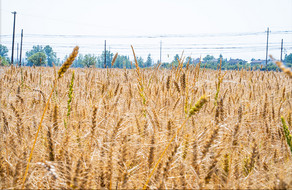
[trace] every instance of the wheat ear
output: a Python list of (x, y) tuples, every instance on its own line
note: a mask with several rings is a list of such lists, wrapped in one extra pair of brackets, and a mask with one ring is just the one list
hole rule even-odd
[(63, 75), (68, 69), (72, 64), (78, 54), (79, 47), (77, 45), (73, 50), (73, 51), (67, 59), (63, 64), (61, 67), (58, 72), (58, 77), (57, 79), (61, 78)]
[(117, 58), (118, 54), (119, 53), (116, 53), (111, 63), (111, 66), (113, 66)]

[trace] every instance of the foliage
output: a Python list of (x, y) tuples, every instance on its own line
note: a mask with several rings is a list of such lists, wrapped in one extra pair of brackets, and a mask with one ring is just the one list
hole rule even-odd
[(36, 53), (41, 52), (45, 53), (44, 52), (44, 51), (41, 45), (35, 45), (37, 46), (33, 46), (32, 49), (32, 50), (26, 52), (26, 56), (27, 58), (31, 56)]
[(52, 66), (53, 63), (57, 65), (58, 64), (58, 60), (56, 54), (53, 50), (49, 45), (47, 45), (43, 48), (41, 45), (37, 45), (32, 47), (32, 50), (26, 52), (27, 61), (28, 61), (27, 65), (30, 66), (33, 64), (29, 59), (29, 57), (30, 57), (35, 54), (41, 52), (39, 53), (44, 53), (46, 56), (46, 64), (47, 62), (48, 66)]
[[(266, 70), (271, 71), (275, 71), (279, 70), (275, 63), (271, 62), (269, 62), (266, 69), (265, 65), (259, 65), (261, 64), (251, 66), (250, 64), (243, 60), (239, 59), (238, 62), (234, 63), (234, 61), (231, 65), (227, 59), (224, 59), (222, 54), (220, 54), (219, 58), (216, 59), (215, 57), (211, 55), (207, 55), (203, 58), (201, 63), (200, 68), (204, 68), (208, 69), (217, 70), (219, 66), (220, 62), (220, 58), (222, 58), (222, 64), (221, 69), (224, 70), (239, 70), (244, 69), (248, 70), (248, 69), (265, 71)], [(178, 63), (179, 56), (180, 55), (176, 54), (173, 61), (170, 63), (165, 62), (161, 64), (161, 67), (166, 68), (170, 68), (173, 66), (177, 67)], [(189, 65), (193, 65), (196, 66), (195, 60), (191, 57), (187, 57), (183, 64), (184, 68), (189, 60)], [(285, 62), (285, 66), (291, 67), (292, 63), (289, 63)], [(291, 53), (289, 56), (286, 55), (287, 60), (289, 61), (290, 56), (292, 57)]]
[[(112, 67), (111, 63), (114, 55), (111, 51), (106, 50), (106, 63), (104, 66), (104, 51), (99, 55), (87, 54), (87, 56), (80, 54), (73, 63), (72, 67), (90, 67), (94, 65), (98, 68), (105, 68), (103, 67), (112, 68), (125, 68), (130, 69), (130, 68), (135, 68), (134, 63), (132, 67), (131, 66), (131, 62), (129, 56), (123, 55), (118, 55), (115, 63)], [(245, 61), (240, 59), (236, 62), (230, 63), (226, 58), (224, 59), (221, 53), (217, 59), (212, 55), (206, 55), (202, 60), (200, 68), (203, 68), (217, 70), (220, 62), (220, 58), (222, 58), (222, 70), (236, 70), (247, 69), (260, 70), (277, 71), (278, 67), (272, 62), (268, 63), (267, 68), (263, 65), (251, 65)], [(47, 57), (47, 62), (48, 66), (52, 66), (53, 61), (57, 66), (59, 62), (53, 49), (48, 45), (44, 47), (37, 45), (38, 46), (33, 46), (32, 50), (27, 52), (26, 53), (27, 58), (35, 53), (40, 52), (44, 52)], [(154, 61), (151, 56), (149, 53), (145, 62), (142, 57), (137, 57), (137, 61), (140, 68), (151, 67)], [(165, 62), (161, 63), (161, 68), (172, 68), (172, 66), (177, 67), (180, 57), (177, 53), (171, 62)], [(194, 59), (189, 56), (184, 59), (183, 68), (189, 62), (190, 65), (194, 65), (198, 64), (198, 59)], [(292, 67), (292, 53), (288, 54), (290, 55), (285, 54), (284, 64), (288, 67)], [(33, 65), (28, 59), (28, 66)], [(251, 61), (255, 61), (254, 57)], [(5, 60), (9, 62), (9, 58)]]
[(86, 54), (83, 59), (81, 63), (83, 66), (88, 68), (91, 67), (95, 67), (95, 66), (97, 62), (97, 57), (92, 54)]
[(144, 61), (142, 57), (137, 57), (137, 61), (140, 68), (145, 68), (146, 67), (144, 63)]
[(209, 62), (214, 60), (215, 58), (215, 57), (211, 55), (207, 55), (207, 56), (203, 58), (204, 63), (205, 62)]
[(47, 57), (47, 60), (48, 66), (51, 66), (49, 67), (53, 66), (53, 62), (55, 65), (57, 62), (57, 58), (56, 54), (53, 50), (52, 47), (51, 47), (48, 45), (47, 44), (44, 48), (44, 51)]
[(151, 67), (153, 61), (151, 57), (151, 54), (148, 54), (147, 59), (145, 63), (145, 67)]
[(128, 56), (120, 55), (119, 54), (115, 62), (113, 67), (116, 68), (125, 68), (130, 69), (131, 67), (131, 63)]
[(288, 56), (286, 53), (284, 61), (285, 63), (288, 67), (292, 67), (292, 54), (291, 52)]
[(178, 60), (180, 59), (178, 54), (177, 53), (174, 57), (173, 61), (170, 63), (174, 66), (178, 66)]
[[(78, 55), (78, 56), (74, 61), (72, 65), (72, 67), (77, 67), (81, 68), (85, 66), (83, 65), (82, 62), (84, 58), (85, 57), (81, 54)], [(66, 56), (65, 57), (66, 59)]]
[(111, 62), (113, 58), (114, 54), (107, 50), (106, 51), (106, 64), (104, 64), (105, 55), (104, 50), (100, 56), (99, 55), (97, 59), (97, 63), (96, 67), (101, 68), (111, 68)]
[(41, 52), (38, 52), (34, 54), (29, 57), (28, 56), (28, 61), (34, 65), (37, 66), (42, 66), (46, 64), (47, 63), (46, 60), (47, 58), (45, 53)]
[(8, 57), (8, 53), (7, 55), (8, 51), (8, 48), (5, 46), (1, 44), (0, 45), (0, 56), (5, 58)]
[(8, 60), (4, 57), (3, 58), (0, 54), (0, 66), (8, 66), (9, 64)]

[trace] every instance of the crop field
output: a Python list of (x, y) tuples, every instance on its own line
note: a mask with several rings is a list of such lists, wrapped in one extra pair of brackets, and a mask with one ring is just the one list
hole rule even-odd
[[(228, 71), (201, 69), (197, 66), (189, 65), (183, 68), (181, 63), (177, 68), (167, 69), (154, 68), (150, 69), (98, 69), (94, 68), (84, 69), (71, 68), (57, 80), (58, 68), (32, 67), (1, 67), (0, 77), (0, 189), (25, 188), (34, 189), (38, 188), (65, 189), (140, 189), (144, 188), (158, 189), (238, 188), (242, 189), (275, 188), (292, 188), (292, 145), (289, 146), (289, 131), (292, 126), (292, 87), (291, 78), (282, 72), (270, 72), (243, 70)], [(36, 143), (29, 163), (29, 158), (36, 137)], [(39, 129), (44, 110), (46, 111)], [(55, 85), (51, 98), (50, 93)], [(288, 130), (284, 130), (284, 123)]]

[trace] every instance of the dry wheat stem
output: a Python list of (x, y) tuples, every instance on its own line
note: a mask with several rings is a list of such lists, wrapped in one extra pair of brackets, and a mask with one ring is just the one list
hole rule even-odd
[(51, 98), (57, 84), (57, 80), (56, 82), (55, 80), (54, 85), (49, 97), (44, 110), (42, 115), (41, 120), (38, 127), (37, 133), (36, 133), (32, 148), (31, 149), (31, 150), (27, 164), (27, 165), (24, 175), (22, 183), (22, 189), (24, 189), (25, 182), (28, 172), (29, 167), (32, 157), (35, 146), (39, 132), (40, 132), (41, 128), (45, 113), (48, 107), (50, 101), (49, 101)]

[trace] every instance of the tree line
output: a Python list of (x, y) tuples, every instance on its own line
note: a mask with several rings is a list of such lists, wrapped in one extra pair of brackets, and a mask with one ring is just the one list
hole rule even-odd
[[(262, 63), (252, 62), (248, 63), (247, 61), (239, 59), (231, 60), (225, 58), (221, 54), (218, 59), (211, 55), (207, 55), (201, 60), (199, 58), (195, 59), (191, 57), (186, 57), (183, 61), (185, 67), (188, 63), (191, 64), (197, 64), (201, 62), (201, 67), (211, 69), (216, 69), (221, 61), (221, 68), (225, 70), (232, 70), (236, 69), (249, 68), (265, 70), (277, 70), (277, 66), (273, 62), (269, 61), (266, 68)], [(87, 68), (93, 67), (100, 68), (125, 68), (130, 69), (135, 67), (130, 60), (129, 56), (122, 55), (118, 55), (114, 65), (110, 65), (114, 56), (112, 52), (106, 50), (106, 52), (103, 51), (101, 55), (97, 56), (93, 54), (81, 54), (77, 57), (73, 63), (72, 67)], [(57, 57), (51, 46), (47, 45), (45, 46), (37, 45), (33, 46), (31, 50), (25, 53), (26, 57), (25, 66), (47, 66), (52, 67), (54, 63), (57, 67), (63, 62)], [(8, 48), (5, 46), (0, 44), (0, 66), (6, 66), (10, 65), (10, 60), (8, 56)], [(154, 61), (149, 53), (146, 60), (141, 57), (137, 57), (138, 66), (142, 68), (151, 67), (155, 65)], [(160, 66), (164, 68), (170, 68), (178, 66), (180, 58), (178, 54), (176, 54), (171, 62), (163, 62)], [(285, 59), (283, 60), (287, 67), (292, 67), (292, 53), (288, 54), (290, 55), (285, 54)], [(66, 56), (63, 61), (67, 59)]]

